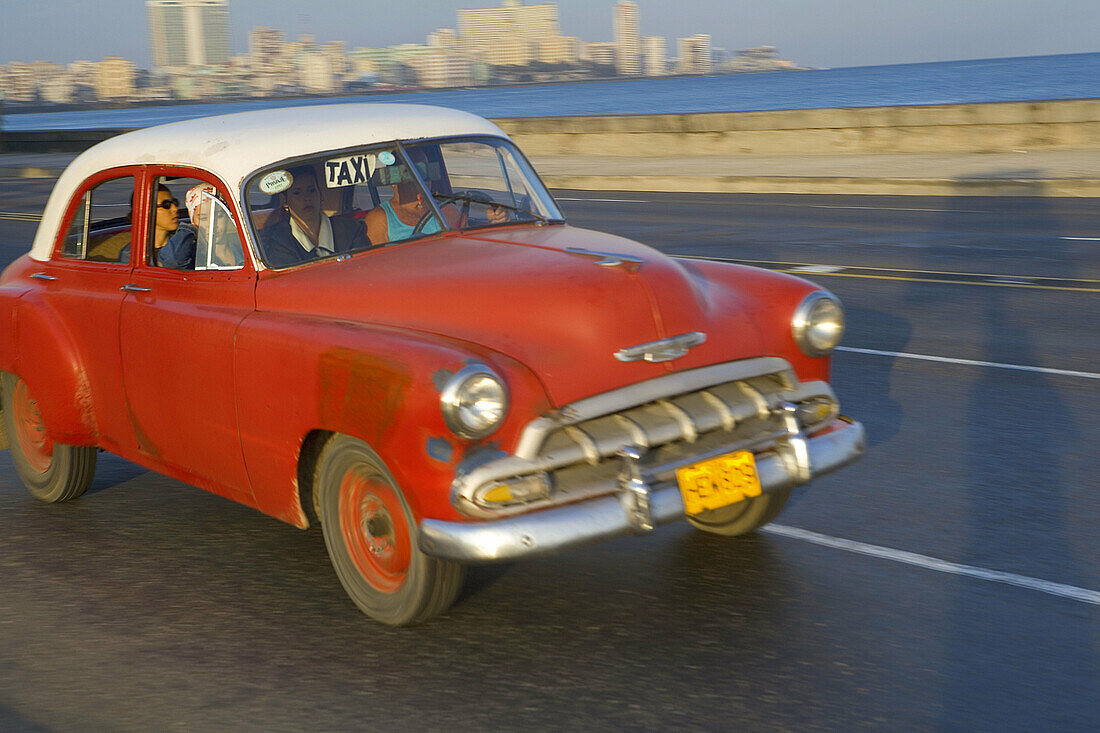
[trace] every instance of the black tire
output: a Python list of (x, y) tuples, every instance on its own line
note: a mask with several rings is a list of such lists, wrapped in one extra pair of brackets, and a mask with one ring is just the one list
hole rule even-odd
[(335, 571), (348, 596), (367, 615), (388, 625), (401, 626), (421, 623), (440, 615), (450, 607), (461, 589), (465, 576), (465, 566), (460, 563), (433, 558), (419, 550), (417, 525), (407, 502), (396, 482), (377, 454), (363, 442), (343, 435), (335, 435), (324, 446), (317, 462), (313, 489), (318, 492), (320, 516), (324, 538)]
[(688, 517), (688, 521), (699, 530), (712, 534), (726, 536), (738, 536), (752, 532), (774, 520), (784, 508), (791, 494), (791, 489), (783, 489), (746, 500), (718, 509), (706, 511), (692, 517)]
[(53, 503), (72, 500), (84, 494), (93, 480), (98, 450), (94, 447), (71, 446), (50, 441), (45, 435), (45, 429), (35, 400), (24, 382), (15, 375), (4, 373), (1, 380), (3, 419), (14, 464), (18, 474), (32, 495), (42, 501)]

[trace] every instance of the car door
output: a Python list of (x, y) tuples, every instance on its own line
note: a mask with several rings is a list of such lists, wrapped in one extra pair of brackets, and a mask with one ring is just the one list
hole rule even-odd
[[(231, 206), (228, 188), (208, 174), (192, 169), (150, 166), (147, 171), (143, 195), (149, 223), (142, 235), (140, 252), (135, 255), (133, 271), (126, 283), (121, 310), (119, 332), (126, 395), (139, 451), (187, 482), (246, 503), (252, 503), (240, 442), (235, 405), (233, 367), (235, 334), (243, 318), (255, 309), (255, 272), (238, 214)], [(160, 253), (168, 250), (156, 248), (158, 197), (162, 205), (177, 199), (180, 227), (203, 223), (198, 220), (199, 205), (222, 219), (196, 232), (197, 253), (188, 269), (175, 269), (157, 264)], [(219, 232), (218, 251), (236, 250), (236, 257), (211, 258), (201, 250), (212, 245), (210, 231)], [(186, 191), (197, 191), (204, 184), (214, 184), (192, 198)], [(187, 201), (194, 209), (188, 216)]]
[(99, 444), (122, 454), (134, 448), (134, 435), (126, 414), (120, 358), (118, 319), (123, 296), (121, 288), (130, 278), (132, 248), (129, 244), (135, 225), (140, 226), (140, 213), (133, 208), (136, 185), (142, 174), (141, 167), (122, 167), (96, 173), (81, 185), (69, 203), (51, 258), (33, 277), (43, 283), (42, 296), (47, 303), (52, 317), (63, 323), (81, 361)]

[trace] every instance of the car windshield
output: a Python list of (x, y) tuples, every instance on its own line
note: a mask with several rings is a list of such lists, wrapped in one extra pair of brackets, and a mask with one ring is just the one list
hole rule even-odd
[(506, 139), (479, 137), (376, 146), (333, 154), (326, 154), (263, 170), (251, 179), (247, 192), (249, 214), (265, 261), (275, 269), (373, 247), (396, 244), (448, 230), (465, 230), (529, 223), (544, 224), (564, 221), (560, 211), (524, 157)]

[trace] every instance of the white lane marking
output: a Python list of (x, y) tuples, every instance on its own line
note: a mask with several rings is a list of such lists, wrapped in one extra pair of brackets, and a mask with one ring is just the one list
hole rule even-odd
[(792, 271), (811, 273), (833, 273), (841, 271), (847, 268), (842, 266), (822, 265), (800, 265), (789, 269)]
[(830, 536), (794, 527), (773, 524), (763, 527), (760, 531), (806, 541), (823, 546), (849, 551), (868, 556), (895, 561), (941, 572), (1006, 584), (1095, 605), (1100, 605), (1100, 592), (1011, 573), (955, 563), (932, 557)]
[[(668, 256), (685, 259), (696, 259), (710, 261), (732, 262), (738, 264), (761, 265), (779, 265), (792, 269), (796, 267), (836, 267), (836, 271), (845, 270), (859, 271), (864, 270), (875, 272), (889, 272), (940, 275), (981, 278), (1019, 278), (1029, 281), (1068, 281), (1090, 283), (1100, 282), (1100, 280), (1090, 279), (1041, 276), (1020, 276), (1004, 274), (951, 271), (944, 271), (903, 268), (879, 267), (851, 265), (829, 265), (783, 261), (775, 261), (722, 257), (690, 254), (673, 253)], [(964, 282), (960, 281), (960, 284), (971, 284)]]
[(1100, 373), (1066, 370), (1051, 368), (1011, 364), (919, 354), (850, 347), (838, 347), (834, 350), (854, 353), (931, 361), (964, 365), (988, 367), (1038, 373), (1094, 379), (1100, 379)]
[(600, 198), (573, 198), (556, 196), (554, 200), (565, 201), (583, 201), (606, 202), (638, 203), (651, 203), (646, 200), (612, 199)]
[(788, 206), (804, 206), (808, 208), (838, 209), (853, 210), (907, 211), (943, 213), (993, 213), (982, 210), (948, 209), (924, 208), (879, 207), (871, 206), (853, 206), (831, 205), (813, 205), (791, 204), (777, 204)]
[(1058, 238), (1063, 240), (1078, 241), (1100, 241), (1100, 237), (1077, 237), (1063, 236)]

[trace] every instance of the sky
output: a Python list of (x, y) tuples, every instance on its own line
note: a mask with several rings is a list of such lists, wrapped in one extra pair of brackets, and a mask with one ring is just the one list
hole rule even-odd
[[(732, 50), (763, 45), (778, 46), (781, 56), (804, 66), (835, 67), (1100, 51), (1100, 0), (638, 0), (641, 34), (669, 37), (669, 56), (675, 56), (675, 38), (700, 33), (711, 34), (713, 46)], [(344, 41), (349, 50), (357, 46), (379, 47), (409, 42), (423, 43), (427, 34), (438, 27), (455, 27), (457, 8), (499, 6), (499, 0), (314, 0), (229, 0), (234, 54), (247, 51), (247, 33), (253, 26), (264, 25), (285, 31), (291, 41), (303, 32), (313, 34), (319, 42)], [(40, 60), (62, 62), (119, 55), (146, 69), (151, 65), (144, 0), (0, 0), (0, 63)], [(557, 0), (561, 32), (588, 41), (611, 41), (613, 0)]]

